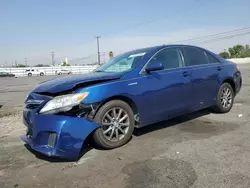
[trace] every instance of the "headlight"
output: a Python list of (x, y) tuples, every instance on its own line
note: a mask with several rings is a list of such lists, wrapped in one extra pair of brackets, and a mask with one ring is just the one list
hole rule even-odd
[(49, 114), (57, 113), (63, 111), (69, 111), (73, 107), (79, 104), (80, 104), (81, 101), (88, 96), (89, 93), (87, 92), (83, 93), (81, 93), (65, 95), (56, 97), (46, 103), (46, 104), (40, 111), (40, 113), (51, 113)]

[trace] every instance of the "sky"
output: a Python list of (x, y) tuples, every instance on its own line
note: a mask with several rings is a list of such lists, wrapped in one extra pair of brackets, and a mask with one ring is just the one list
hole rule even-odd
[[(84, 0), (44, 0), (40, 1), (30, 0), (0, 0), (0, 65), (12, 65), (16, 62), (24, 65), (26, 57), (28, 65), (43, 64), (51, 64), (51, 52), (55, 52), (55, 59), (57, 64), (67, 56), (71, 64), (82, 64), (91, 63), (97, 60), (97, 49), (95, 36), (101, 36), (99, 41), (100, 43), (101, 61), (107, 60), (108, 51), (113, 51), (115, 55), (130, 50), (138, 48), (164, 44), (170, 44), (181, 40), (214, 34), (222, 32), (246, 27), (250, 27), (250, 0), (244, 0), (162, 0)], [(227, 48), (236, 44), (250, 44), (250, 33), (249, 35), (237, 37), (226, 40), (212, 42), (199, 45), (217, 53)]]

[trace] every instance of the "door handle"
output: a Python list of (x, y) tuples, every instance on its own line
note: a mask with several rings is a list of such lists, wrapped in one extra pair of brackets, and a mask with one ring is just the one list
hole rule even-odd
[(219, 65), (217, 68), (218, 71), (221, 71), (222, 69)]
[(184, 77), (186, 77), (190, 75), (190, 73), (185, 71), (182, 73)]

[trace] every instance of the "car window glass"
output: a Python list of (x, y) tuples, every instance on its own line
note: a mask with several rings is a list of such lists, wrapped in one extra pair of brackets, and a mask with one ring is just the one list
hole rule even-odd
[(206, 53), (209, 63), (219, 63), (219, 61), (214, 57), (210, 54), (208, 53)]
[(181, 56), (179, 51), (178, 48), (171, 48), (169, 49), (165, 49), (156, 54), (151, 60), (150, 63), (159, 62), (160, 64), (161, 62), (164, 67), (164, 69), (168, 69), (181, 67), (182, 63)]
[(130, 56), (132, 57), (127, 57), (118, 61), (118, 62), (109, 67), (104, 71), (108, 72), (123, 72), (133, 68), (133, 67), (137, 66), (137, 63), (143, 58), (140, 56)]
[(192, 66), (199, 65), (208, 64), (208, 60), (204, 51), (198, 48), (192, 47), (186, 47), (184, 48), (185, 52), (185, 56), (187, 57), (187, 61), (185, 61), (186, 66)]

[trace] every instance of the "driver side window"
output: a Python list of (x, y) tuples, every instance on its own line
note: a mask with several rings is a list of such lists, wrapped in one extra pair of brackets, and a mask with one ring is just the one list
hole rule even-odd
[(163, 65), (165, 70), (168, 69), (170, 69), (182, 67), (182, 60), (180, 52), (178, 48), (166, 48), (168, 49), (164, 49), (159, 52), (151, 59), (149, 63), (159, 62), (160, 63)]

